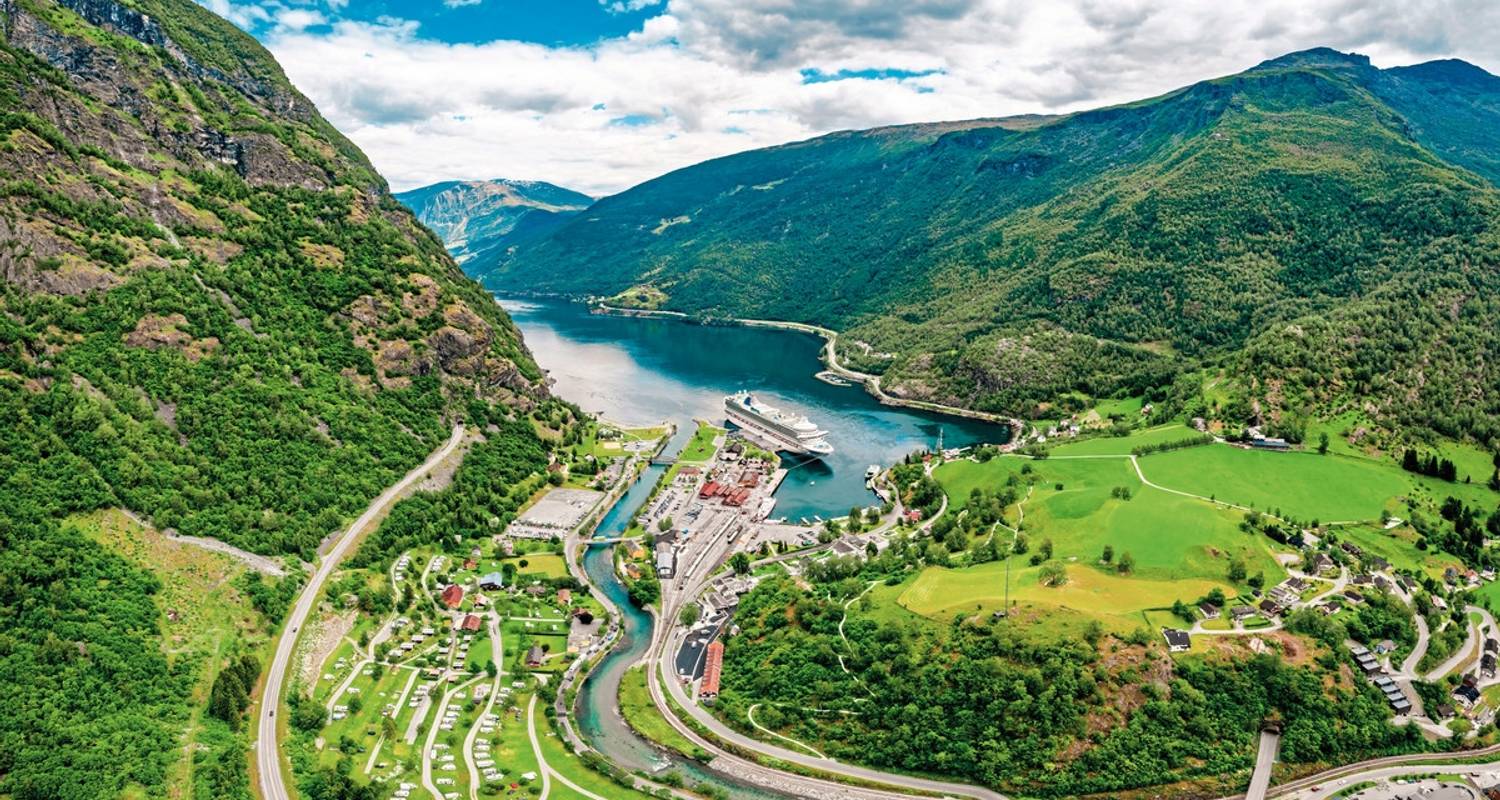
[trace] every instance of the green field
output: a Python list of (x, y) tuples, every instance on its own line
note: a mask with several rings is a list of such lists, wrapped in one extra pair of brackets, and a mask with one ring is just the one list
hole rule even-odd
[(684, 736), (666, 722), (650, 698), (644, 668), (637, 666), (626, 671), (621, 680), (619, 698), (620, 709), (623, 716), (632, 729), (649, 740), (691, 758), (697, 748)]
[(1129, 455), (1134, 448), (1142, 446), (1191, 438), (1201, 434), (1188, 426), (1178, 423), (1171, 423), (1135, 432), (1128, 436), (1120, 437), (1106, 435), (1075, 442), (1059, 444), (1051, 449), (1051, 453), (1058, 456), (1093, 455)]
[[(1136, 559), (1135, 577), (1156, 580), (1200, 579), (1223, 580), (1233, 555), (1244, 559), (1249, 574), (1264, 572), (1269, 583), (1280, 579), (1284, 572), (1271, 556), (1269, 539), (1248, 536), (1237, 528), (1243, 513), (1142, 485), (1126, 458), (1026, 460), (1005, 455), (984, 464), (965, 462), (942, 466), (936, 477), (957, 503), (974, 486), (997, 486), (1028, 462), (1036, 483), (1032, 496), (1022, 504), (1025, 512), (1024, 529), (1034, 549), (1043, 538), (1053, 540), (1055, 558), (1090, 565), (1099, 559), (1105, 544), (1113, 547), (1117, 557), (1127, 551)], [(1127, 501), (1111, 496), (1116, 486), (1129, 489), (1132, 497)]]
[[(1216, 587), (1232, 594), (1234, 590), (1226, 582), (1206, 579), (1158, 580), (1128, 576), (1076, 564), (1067, 566), (1068, 582), (1060, 587), (1041, 586), (1037, 581), (1038, 567), (1023, 566), (1020, 558), (1012, 560), (1009, 595), (1013, 605), (1050, 612), (1066, 609), (1099, 621), (1112, 631), (1123, 632), (1142, 626), (1141, 610), (1169, 607), (1176, 599), (1191, 602)], [(910, 611), (938, 620), (948, 620), (955, 614), (986, 614), (1003, 607), (1006, 588), (1005, 563), (992, 562), (962, 569), (927, 567), (898, 597), (899, 604)]]
[(1461, 561), (1456, 557), (1433, 550), (1419, 550), (1414, 543), (1418, 536), (1410, 526), (1403, 526), (1390, 530), (1385, 530), (1378, 524), (1351, 526), (1339, 529), (1338, 533), (1343, 540), (1354, 543), (1367, 553), (1386, 559), (1396, 570), (1409, 570), (1440, 579), (1446, 567), (1461, 566)]
[[(586, 766), (578, 756), (568, 750), (562, 737), (542, 712), (545, 706), (539, 702), (535, 715), (538, 741), (544, 758), (551, 769), (594, 795), (621, 800), (645, 800), (649, 795), (623, 787), (607, 777)], [(561, 800), (588, 800), (588, 797), (554, 779), (549, 797)]]
[(1011, 474), (1019, 474), (1022, 464), (1035, 463), (1019, 457), (1001, 456), (984, 463), (966, 460), (946, 462), (934, 469), (934, 475), (948, 495), (951, 509), (957, 512), (966, 506), (972, 489), (977, 487), (991, 490), (1002, 487)]
[(1397, 466), (1355, 457), (1296, 452), (1267, 452), (1213, 444), (1150, 455), (1140, 458), (1141, 470), (1148, 479), (1163, 486), (1262, 510), (1281, 509), (1283, 513), (1303, 520), (1317, 519), (1323, 522), (1373, 520), (1396, 499), (1410, 490), (1410, 480)]
[(700, 423), (692, 439), (684, 448), (679, 456), (679, 461), (690, 462), (705, 462), (712, 458), (716, 450), (714, 443), (714, 439), (725, 434), (725, 429)]

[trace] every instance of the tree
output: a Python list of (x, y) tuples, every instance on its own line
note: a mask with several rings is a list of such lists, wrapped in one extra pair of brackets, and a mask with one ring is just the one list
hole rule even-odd
[(1227, 576), (1230, 581), (1236, 583), (1244, 581), (1247, 575), (1247, 570), (1244, 560), (1238, 556), (1231, 558), (1228, 568)]
[(1118, 572), (1122, 574), (1129, 574), (1133, 572), (1135, 565), (1135, 560), (1133, 556), (1130, 552), (1126, 551), (1120, 555), (1117, 567)]
[(1108, 564), (1112, 562), (1114, 557), (1114, 549), (1112, 545), (1106, 544), (1103, 549), (1101, 560), (1103, 563)]
[(658, 530), (664, 533), (670, 531), (673, 526), (673, 519), (669, 516), (665, 516), (660, 519), (657, 525)]
[(1043, 586), (1060, 586), (1066, 583), (1068, 578), (1065, 566), (1059, 562), (1049, 561), (1040, 569), (1038, 580)]
[(1029, 543), (1025, 534), (1021, 533), (1016, 533), (1012, 547), (1013, 554), (1025, 554), (1029, 549)]
[(1050, 560), (1053, 556), (1053, 544), (1051, 538), (1044, 538), (1039, 545), (1039, 555), (1041, 555), (1043, 560)]
[(1327, 454), (1329, 447), (1329, 437), (1326, 431), (1319, 434), (1318, 449), (1319, 454)]
[(740, 575), (745, 575), (749, 573), (751, 569), (751, 559), (747, 553), (740, 551), (731, 556), (730, 561), (730, 565), (735, 574)]
[(695, 603), (688, 603), (681, 608), (679, 615), (679, 623), (684, 627), (689, 627), (695, 624), (699, 619), (701, 615), (701, 608)]

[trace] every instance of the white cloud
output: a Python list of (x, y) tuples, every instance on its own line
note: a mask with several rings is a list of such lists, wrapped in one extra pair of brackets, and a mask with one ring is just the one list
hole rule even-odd
[[(268, 43), (297, 84), (337, 126), (359, 144), (399, 190), (454, 177), (540, 178), (594, 193), (611, 193), (675, 168), (736, 151), (814, 136), (831, 130), (911, 122), (1074, 110), (1154, 95), (1194, 81), (1239, 71), (1267, 58), (1318, 45), (1363, 52), (1385, 67), (1451, 55), (1493, 70), (1500, 66), (1500, 4), (1480, 0), (1415, 5), (1394, 0), (1222, 0), (1212, 4), (1181, 0), (1056, 0), (1044, 4), (1013, 0), (672, 0), (635, 33), (587, 47), (550, 47), (504, 40), (475, 46), (424, 39), (417, 24), (393, 19), (377, 24), (335, 22), (330, 35), (287, 24), (269, 34)], [(908, 79), (802, 81), (804, 68), (825, 75), (874, 69), (930, 74)], [(211, 0), (214, 9), (243, 10), (225, 0)]]
[(449, 8), (457, 8), (471, 6), (480, 4), (484, 0), (443, 0), (443, 5)]

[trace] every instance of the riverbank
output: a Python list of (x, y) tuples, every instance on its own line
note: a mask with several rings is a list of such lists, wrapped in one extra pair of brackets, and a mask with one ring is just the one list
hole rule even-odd
[(849, 381), (859, 384), (883, 405), (913, 409), (1007, 426), (1010, 431), (1010, 443), (1020, 442), (1025, 432), (1025, 423), (1018, 418), (938, 403), (899, 397), (888, 393), (882, 388), (880, 376), (862, 372), (843, 366), (838, 359), (837, 342), (840, 334), (835, 330), (821, 326), (790, 321), (735, 318), (700, 319), (681, 312), (661, 310), (622, 308), (591, 300), (587, 304), (594, 313), (631, 317), (670, 319), (701, 325), (728, 325), (789, 331), (818, 336), (825, 341), (820, 353), (820, 361), (827, 370)]

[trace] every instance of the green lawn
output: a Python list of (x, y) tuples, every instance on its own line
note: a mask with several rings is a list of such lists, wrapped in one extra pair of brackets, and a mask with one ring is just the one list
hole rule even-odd
[(626, 671), (621, 681), (619, 700), (622, 715), (631, 728), (649, 740), (691, 758), (697, 747), (664, 720), (649, 696), (644, 669), (637, 665)]
[(1050, 451), (1053, 455), (1129, 455), (1134, 448), (1144, 445), (1181, 440), (1199, 435), (1198, 431), (1179, 423), (1170, 423), (1135, 432), (1126, 437), (1116, 437), (1107, 435), (1058, 445)]
[(1446, 567), (1462, 565), (1460, 560), (1450, 555), (1431, 550), (1419, 550), (1415, 544), (1417, 535), (1411, 527), (1404, 525), (1388, 531), (1377, 523), (1342, 528), (1338, 531), (1340, 538), (1358, 545), (1364, 552), (1387, 559), (1397, 570), (1412, 570), (1440, 579)]
[(1349, 521), (1378, 519), (1382, 510), (1409, 491), (1410, 483), (1399, 467), (1356, 457), (1296, 452), (1267, 452), (1220, 445), (1208, 445), (1149, 455), (1139, 459), (1145, 477), (1163, 486), (1263, 510), (1280, 508), (1284, 514), (1304, 520)]
[[(1243, 513), (1142, 485), (1126, 458), (1027, 460), (1002, 456), (984, 464), (961, 462), (941, 467), (936, 476), (957, 506), (974, 486), (998, 486), (1023, 464), (1029, 464), (1036, 482), (1032, 496), (1024, 502), (1024, 528), (1034, 550), (1043, 539), (1052, 539), (1055, 557), (1090, 565), (1100, 558), (1105, 544), (1113, 547), (1117, 557), (1128, 551), (1135, 559), (1137, 577), (1164, 580), (1195, 578), (1221, 580), (1227, 574), (1230, 558), (1237, 555), (1245, 561), (1249, 574), (1263, 572), (1271, 583), (1284, 574), (1271, 555), (1268, 540), (1249, 536), (1237, 529)], [(1132, 498), (1124, 500), (1112, 496), (1117, 486), (1129, 489)]]
[[(1224, 581), (1206, 579), (1160, 580), (1129, 576), (1077, 564), (1067, 566), (1068, 582), (1060, 587), (1041, 586), (1037, 581), (1038, 567), (1023, 566), (1023, 558), (1012, 559), (1009, 597), (1023, 609), (1038, 609), (1047, 614), (1065, 609), (1099, 621), (1112, 631), (1125, 632), (1142, 626), (1141, 611), (1166, 607), (1179, 599), (1189, 603), (1218, 586), (1229, 594), (1234, 589)], [(1006, 588), (1005, 563), (992, 562), (962, 569), (927, 567), (898, 597), (899, 604), (910, 611), (938, 620), (950, 620), (954, 614), (985, 614), (1003, 607)]]
[(712, 458), (716, 450), (714, 443), (715, 438), (726, 434), (725, 429), (705, 424), (700, 424), (693, 438), (683, 450), (679, 456), (679, 461), (692, 462), (705, 462)]
[(966, 506), (971, 490), (975, 488), (996, 489), (1003, 485), (1011, 474), (1018, 474), (1022, 465), (1038, 463), (1025, 458), (1014, 456), (1000, 456), (983, 463), (965, 460), (947, 462), (934, 469), (934, 477), (942, 486), (949, 497), (950, 506), (955, 512)]

